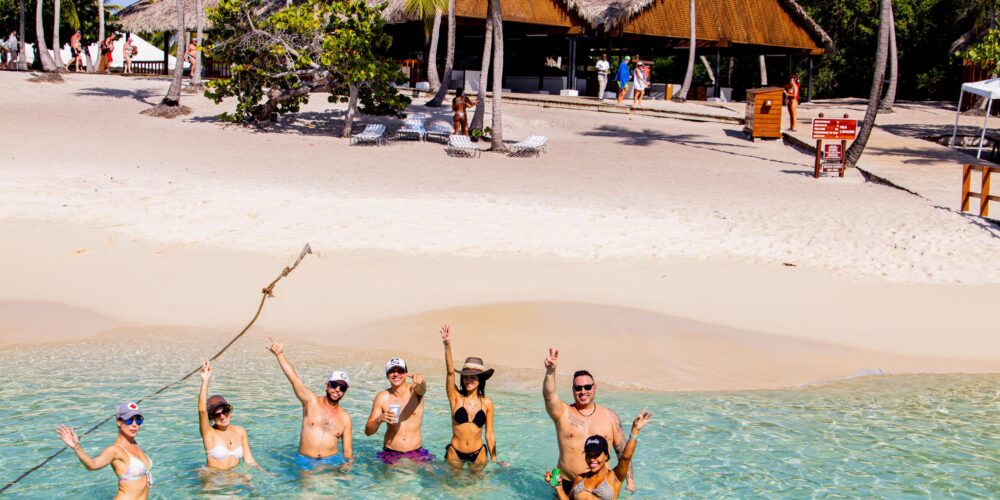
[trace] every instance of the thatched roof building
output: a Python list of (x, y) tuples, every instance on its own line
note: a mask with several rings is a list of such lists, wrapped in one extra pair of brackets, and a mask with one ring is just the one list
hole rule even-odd
[[(175, 31), (177, 24), (177, 0), (140, 0), (116, 12), (117, 22), (125, 31), (139, 33), (156, 33), (164, 31)], [(193, 31), (197, 28), (196, 0), (184, 0), (185, 18), (185, 26), (187, 31)], [(217, 6), (218, 0), (203, 0), (203, 10)], [(205, 16), (202, 20), (204, 29), (210, 29), (210, 24)]]

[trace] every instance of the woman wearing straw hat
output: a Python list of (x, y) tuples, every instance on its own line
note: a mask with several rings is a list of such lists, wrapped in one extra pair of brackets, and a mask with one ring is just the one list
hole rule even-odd
[(198, 400), (199, 427), (205, 449), (207, 468), (214, 470), (232, 470), (242, 461), (263, 471), (256, 461), (250, 449), (247, 432), (243, 427), (231, 424), (232, 407), (221, 394), (208, 397), (208, 388), (212, 373), (209, 361), (204, 361), (200, 370), (201, 382)]
[[(494, 406), (492, 400), (485, 395), (485, 383), (494, 373), (494, 369), (486, 369), (481, 358), (471, 357), (467, 358), (460, 369), (455, 369), (450, 344), (450, 325), (444, 325), (440, 332), (445, 351), (446, 371), (446, 386), (452, 414), (452, 422), (453, 436), (450, 443), (446, 448), (445, 460), (459, 470), (468, 462), (470, 469), (478, 470), (485, 467), (489, 459), (497, 464), (496, 447), (494, 431)], [(461, 374), (461, 385), (456, 385), (455, 372)]]

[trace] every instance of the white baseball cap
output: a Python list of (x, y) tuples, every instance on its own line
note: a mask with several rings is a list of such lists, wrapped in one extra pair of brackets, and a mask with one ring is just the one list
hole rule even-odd
[(330, 382), (341, 381), (350, 386), (349, 378), (347, 373), (343, 371), (333, 370), (330, 374), (328, 378), (328, 383)]
[(385, 370), (387, 374), (392, 369), (398, 367), (402, 368), (404, 371), (408, 371), (406, 364), (404, 360), (400, 358), (393, 358), (386, 362), (386, 368)]

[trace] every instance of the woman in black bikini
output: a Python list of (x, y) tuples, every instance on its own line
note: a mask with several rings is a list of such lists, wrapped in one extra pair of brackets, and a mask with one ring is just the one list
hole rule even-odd
[[(492, 376), (494, 369), (485, 369), (481, 358), (468, 357), (460, 370), (455, 370), (450, 345), (450, 326), (444, 325), (441, 329), (441, 337), (444, 345), (447, 375), (445, 384), (452, 414), (453, 437), (445, 452), (446, 461), (457, 469), (461, 469), (467, 462), (471, 470), (482, 470), (490, 459), (497, 464), (496, 447), (493, 422), (494, 408), (492, 400), (485, 395), (485, 382)], [(456, 387), (455, 372), (461, 373), (461, 385)]]

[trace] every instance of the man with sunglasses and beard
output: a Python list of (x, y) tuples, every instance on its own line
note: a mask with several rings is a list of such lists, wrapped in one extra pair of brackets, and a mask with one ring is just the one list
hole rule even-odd
[[(600, 436), (612, 444), (619, 458), (625, 449), (626, 439), (617, 414), (606, 407), (598, 405), (595, 400), (598, 385), (588, 370), (580, 370), (574, 373), (572, 383), (574, 402), (570, 404), (562, 403), (556, 391), (555, 373), (558, 359), (558, 350), (550, 348), (548, 357), (544, 361), (546, 372), (543, 384), (543, 394), (547, 412), (555, 425), (559, 450), (558, 468), (560, 472), (561, 486), (566, 495), (570, 494), (575, 478), (589, 470), (584, 453), (586, 440), (592, 436)], [(631, 465), (628, 472), (626, 488), (630, 493), (635, 491)]]
[(269, 337), (271, 343), (267, 348), (277, 359), (282, 370), (288, 379), (302, 405), (303, 416), (298, 453), (296, 457), (296, 464), (304, 471), (311, 471), (321, 466), (336, 467), (353, 462), (352, 433), (351, 416), (339, 404), (349, 387), (348, 375), (342, 371), (332, 371), (328, 379), (324, 396), (318, 396), (306, 387), (283, 353), (283, 342), (277, 342)]
[(370, 436), (376, 433), (384, 422), (387, 426), (383, 443), (383, 450), (377, 453), (378, 458), (386, 465), (394, 465), (405, 459), (419, 463), (434, 461), (434, 455), (422, 447), (422, 438), (421, 431), (426, 385), (424, 378), (421, 374), (409, 374), (405, 361), (400, 358), (392, 358), (386, 364), (386, 376), (390, 384), (389, 388), (378, 393), (373, 402), (371, 413), (365, 427), (365, 435)]

